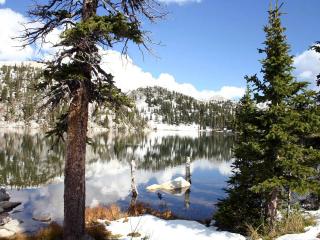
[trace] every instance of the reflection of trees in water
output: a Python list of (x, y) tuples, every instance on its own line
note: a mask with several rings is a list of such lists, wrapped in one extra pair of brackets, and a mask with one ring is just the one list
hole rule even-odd
[(163, 169), (169, 166), (173, 167), (178, 165), (185, 164), (187, 155), (188, 157), (189, 155), (192, 161), (199, 159), (205, 159), (219, 161), (229, 161), (232, 156), (231, 148), (232, 150), (233, 138), (230, 136), (225, 136), (221, 134), (215, 134), (213, 135), (201, 135), (197, 138), (185, 137), (181, 137), (175, 136), (165, 137), (156, 142), (153, 146), (149, 148), (146, 154), (140, 163), (140, 167), (146, 169), (151, 169), (156, 170)]
[[(111, 146), (106, 147), (104, 146), (94, 145), (95, 152), (99, 153), (103, 152), (104, 154), (101, 159), (105, 161), (117, 158), (120, 162), (125, 160), (129, 161), (133, 158), (137, 160), (138, 168), (147, 169), (158, 170), (179, 165), (184, 164), (187, 156), (190, 156), (191, 160), (201, 159), (205, 159), (217, 161), (229, 161), (232, 157), (233, 136), (215, 133), (210, 135), (202, 134), (195, 138), (191, 137), (170, 136), (160, 137), (153, 137), (151, 138), (146, 135), (141, 135), (115, 138), (114, 141), (113, 150)], [(108, 147), (108, 151), (100, 150)], [(129, 147), (132, 151), (127, 151)]]
[[(188, 137), (170, 136), (152, 137), (143, 134), (129, 135), (123, 135), (102, 134), (92, 137), (92, 144), (88, 147), (87, 154), (87, 158), (88, 164), (100, 161), (108, 161), (116, 159), (119, 161), (129, 162), (133, 157), (136, 161), (138, 169), (157, 170), (184, 164), (187, 156), (191, 156), (191, 160), (201, 159), (205, 159), (217, 161), (227, 161), (231, 159), (232, 155), (231, 149), (233, 142), (233, 136), (223, 135), (224, 134), (200, 135), (196, 138)], [(32, 134), (4, 133), (0, 135), (0, 171), (1, 175), (0, 184), (19, 188), (42, 185), (48, 182), (52, 179), (63, 174), (65, 143), (55, 144), (54, 140), (49, 138), (45, 138), (43, 134)]]
[(13, 187), (24, 188), (22, 187), (38, 186), (47, 182), (57, 176), (61, 176), (63, 172), (63, 167), (64, 145), (54, 145), (54, 141), (48, 138), (44, 138), (42, 134), (28, 135), (30, 134), (7, 133), (1, 134), (0, 147), (0, 171), (1, 175), (0, 184)]

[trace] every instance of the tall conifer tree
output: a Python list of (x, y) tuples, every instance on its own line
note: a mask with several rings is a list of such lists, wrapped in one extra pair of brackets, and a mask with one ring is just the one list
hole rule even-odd
[[(292, 73), (293, 69), (293, 57), (289, 54), (290, 50), (285, 34), (285, 29), (282, 25), (280, 8), (277, 3), (275, 8), (270, 7), (268, 24), (264, 29), (266, 34), (265, 47), (258, 52), (263, 53), (267, 56), (262, 61), (262, 79), (258, 79), (257, 75), (250, 77), (248, 81), (252, 87), (253, 101), (255, 105), (255, 121), (250, 123), (255, 131), (250, 133), (250, 138), (241, 139), (247, 131), (247, 127), (244, 123), (251, 120), (243, 118), (242, 114), (238, 114), (238, 125), (240, 133), (240, 141), (237, 145), (235, 155), (237, 159), (234, 165), (234, 174), (229, 182), (230, 186), (227, 199), (221, 202), (217, 206), (226, 206), (228, 201), (234, 202), (238, 196), (243, 196), (239, 202), (227, 208), (230, 213), (240, 212), (242, 223), (236, 215), (237, 222), (233, 223), (233, 230), (237, 231), (245, 229), (245, 224), (249, 223), (257, 226), (264, 221), (268, 222), (271, 227), (274, 225), (278, 211), (285, 205), (289, 211), (291, 192), (297, 192), (304, 193), (317, 188), (317, 182), (314, 177), (316, 172), (313, 164), (319, 160), (319, 152), (305, 144), (305, 140), (316, 128), (316, 122), (320, 120), (316, 113), (316, 92), (307, 89), (308, 83), (296, 81)], [(224, 213), (224, 208), (220, 208), (216, 216), (218, 226), (225, 229), (225, 218), (221, 218)], [(242, 208), (258, 208), (254, 213)], [(233, 222), (229, 218), (227, 222)], [(244, 168), (247, 164), (249, 169)], [(244, 111), (245, 116), (249, 114)], [(262, 214), (258, 216), (258, 212)]]
[(96, 103), (101, 104), (107, 102), (112, 106), (117, 108), (122, 105), (129, 105), (128, 101), (118, 88), (114, 85), (113, 76), (105, 72), (101, 67), (102, 56), (98, 49), (105, 48), (111, 48), (118, 43), (124, 43), (124, 51), (126, 51), (128, 42), (143, 46), (146, 46), (148, 39), (141, 27), (141, 18), (153, 21), (158, 17), (162, 16), (157, 9), (159, 5), (156, 1), (150, 0), (52, 0), (42, 1), (38, 0), (29, 12), (29, 17), (34, 25), (26, 26), (26, 30), (21, 37), (25, 46), (45, 41), (47, 36), (54, 31), (62, 30), (61, 39), (56, 45), (60, 49), (52, 60), (46, 63), (46, 68), (44, 72), (45, 81), (39, 86), (40, 90), (48, 92), (47, 106), (54, 108), (67, 103), (68, 109), (61, 117), (56, 129), (51, 132), (61, 136), (67, 131), (65, 177), (64, 206), (64, 240), (79, 240), (85, 236), (84, 228), (85, 200), (85, 162), (89, 103)]

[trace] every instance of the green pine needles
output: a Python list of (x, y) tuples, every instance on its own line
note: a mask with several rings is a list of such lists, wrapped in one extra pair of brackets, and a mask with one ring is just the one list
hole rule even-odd
[(228, 182), (227, 197), (218, 203), (218, 210), (214, 217), (219, 228), (242, 233), (246, 233), (248, 224), (257, 228), (262, 224), (268, 224), (271, 228), (275, 225), (279, 211), (285, 209), (289, 215), (292, 202), (291, 193), (305, 194), (319, 190), (316, 168), (320, 160), (319, 150), (315, 149), (309, 145), (307, 139), (314, 133), (319, 131), (319, 117), (316, 98), (316, 92), (308, 89), (308, 82), (298, 82), (293, 75), (293, 58), (290, 54), (290, 47), (286, 40), (285, 29), (281, 23), (281, 12), (278, 4), (269, 10), (269, 23), (264, 29), (266, 34), (265, 47), (259, 51), (267, 56), (261, 61), (262, 67), (262, 80), (256, 75), (246, 78), (248, 85), (247, 92), (240, 102), (236, 115), (238, 132), (237, 143), (234, 151), (236, 159), (233, 165), (234, 173)]

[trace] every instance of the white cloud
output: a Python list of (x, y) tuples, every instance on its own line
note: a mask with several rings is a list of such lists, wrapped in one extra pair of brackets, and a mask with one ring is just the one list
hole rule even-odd
[(188, 3), (193, 3), (191, 2), (199, 3), (203, 1), (201, 0), (159, 0), (159, 2), (162, 2), (167, 4), (176, 3), (180, 5), (181, 5)]
[(36, 42), (36, 44), (32, 46), (28, 46), (24, 48), (21, 48), (22, 43), (20, 39), (14, 39), (22, 35), (24, 28), (23, 24), (29, 27), (39, 27), (41, 23), (35, 23), (29, 24), (27, 18), (11, 9), (8, 8), (4, 9), (0, 9), (0, 27), (1, 31), (0, 40), (0, 61), (20, 61), (29, 60), (38, 57), (47, 58), (58, 50), (52, 46), (60, 40), (61, 29), (55, 29), (47, 35), (43, 44), (40, 40)]
[(6, 0), (0, 0), (0, 5), (3, 4), (5, 4)]
[(26, 23), (27, 19), (22, 15), (10, 9), (6, 8), (7, 9), (0, 9), (0, 27), (1, 31), (0, 38), (0, 60), (13, 60), (17, 61), (19, 60), (23, 60), (33, 57), (34, 51), (31, 46), (29, 46), (23, 49), (17, 46), (21, 46), (21, 42), (17, 39), (12, 39), (15, 37), (19, 36), (19, 35), (23, 29), (22, 23)]
[(294, 58), (295, 73), (299, 80), (306, 81), (310, 82), (312, 87), (315, 87), (316, 76), (320, 73), (320, 54), (316, 52), (313, 50), (307, 50), (302, 53)]
[[(225, 86), (220, 89), (215, 91), (211, 90), (205, 90), (199, 91), (191, 83), (178, 83), (173, 76), (167, 73), (161, 73), (158, 77), (154, 77), (151, 73), (143, 71), (141, 68), (134, 64), (132, 59), (128, 57), (126, 58), (122, 57), (120, 53), (116, 51), (109, 50), (104, 52), (104, 67), (115, 76), (116, 84), (124, 91), (128, 91), (136, 89), (140, 87), (153, 86), (159, 86), (188, 95), (201, 100), (208, 100), (217, 96), (229, 99), (240, 98), (244, 93), (244, 88), (229, 86)], [(29, 46), (23, 49), (16, 47), (21, 45), (20, 41), (12, 38), (20, 35), (23, 28), (22, 23), (27, 23), (29, 20), (22, 15), (10, 9), (0, 9), (0, 27), (1, 31), (0, 40), (0, 61), (23, 61), (38, 57), (41, 53), (41, 57), (47, 58), (57, 50), (53, 48), (53, 45), (59, 41), (59, 36), (62, 30), (55, 30), (47, 36), (46, 41), (42, 46), (41, 52), (37, 48)], [(181, 3), (186, 2), (189, 0), (179, 0), (175, 2)], [(37, 27), (40, 24), (34, 23)], [(168, 3), (173, 0), (167, 0)], [(200, 0), (192, 0), (198, 2)]]
[(162, 87), (191, 96), (198, 99), (203, 100), (208, 100), (214, 97), (218, 96), (229, 99), (240, 98), (244, 93), (244, 88), (240, 88), (231, 86), (225, 86), (220, 89), (216, 91), (210, 90), (204, 90), (200, 91), (195, 88), (192, 84), (188, 83), (178, 83), (173, 76), (167, 73), (161, 73), (158, 77), (154, 77), (151, 73), (143, 71), (141, 68), (134, 64), (132, 59), (129, 57), (122, 57), (120, 53), (116, 51), (109, 50), (104, 52), (103, 62), (103, 66), (106, 70), (114, 75), (115, 79), (116, 85), (124, 91), (128, 91), (136, 89), (140, 87), (154, 86), (158, 86)]

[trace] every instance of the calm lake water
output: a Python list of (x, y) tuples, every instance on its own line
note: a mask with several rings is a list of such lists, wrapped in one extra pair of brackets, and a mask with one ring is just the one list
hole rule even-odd
[[(138, 200), (150, 204), (155, 208), (161, 210), (170, 209), (175, 214), (183, 218), (198, 220), (210, 219), (215, 209), (214, 205), (224, 194), (225, 182), (231, 173), (230, 167), (232, 155), (233, 136), (221, 133), (203, 134), (188, 132), (154, 132), (144, 135), (99, 134), (92, 137), (92, 145), (87, 147), (87, 162), (86, 179), (87, 185), (86, 202), (87, 206), (107, 205), (115, 202), (125, 210), (128, 206), (131, 199), (130, 188), (131, 184), (130, 169), (130, 159), (135, 159), (137, 164), (136, 179), (139, 193)], [(34, 214), (50, 214), (53, 220), (61, 222), (63, 215), (63, 177), (65, 144), (61, 143), (58, 144), (51, 139), (44, 138), (44, 133), (27, 133), (7, 132), (0, 130), (0, 170), (1, 174), (0, 185), (6, 186), (12, 196), (11, 201), (19, 201), (23, 204), (13, 213), (13, 217), (24, 222), (23, 227), (31, 231), (39, 227), (40, 223), (32, 220)], [(156, 192), (149, 192), (144, 189), (153, 183), (162, 183), (180, 176), (184, 177), (186, 156), (191, 156), (192, 185), (190, 191), (174, 194), (161, 192), (162, 200)]]

